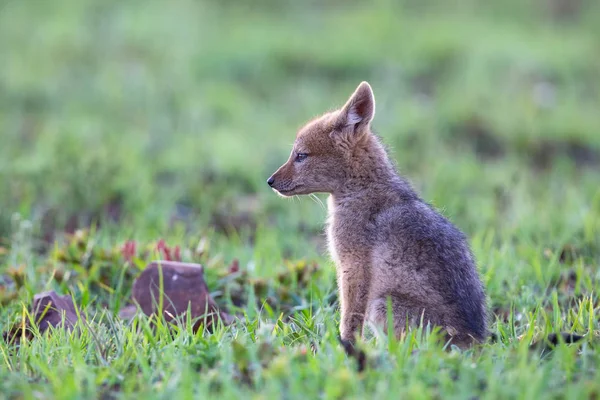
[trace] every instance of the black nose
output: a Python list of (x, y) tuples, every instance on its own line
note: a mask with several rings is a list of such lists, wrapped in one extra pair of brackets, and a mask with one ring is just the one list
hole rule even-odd
[(272, 175), (267, 181), (267, 184), (270, 186), (272, 186), (274, 182), (274, 179)]

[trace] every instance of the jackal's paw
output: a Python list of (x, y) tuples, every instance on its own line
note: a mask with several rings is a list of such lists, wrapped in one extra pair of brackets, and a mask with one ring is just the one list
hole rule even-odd
[(357, 364), (357, 368), (358, 372), (364, 371), (366, 364), (366, 355), (364, 351), (356, 347), (353, 341), (344, 340), (341, 336), (338, 339), (348, 357), (356, 358)]

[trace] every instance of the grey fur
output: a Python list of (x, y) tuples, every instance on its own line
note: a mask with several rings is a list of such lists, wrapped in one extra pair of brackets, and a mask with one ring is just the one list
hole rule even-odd
[[(442, 327), (451, 341), (462, 348), (487, 337), (485, 296), (469, 246), (463, 233), (432, 207), (423, 201), (405, 180), (399, 176), (379, 140), (369, 129), (375, 108), (374, 96), (369, 85), (363, 82), (340, 111), (328, 114), (307, 124), (299, 133), (290, 159), (269, 180), (274, 189), (286, 195), (305, 194), (320, 191), (330, 193), (328, 204), (329, 214), (327, 232), (330, 253), (336, 265), (341, 311), (341, 340), (352, 342), (365, 325), (370, 324), (383, 329), (387, 326), (387, 304), (391, 301), (395, 334), (401, 337), (406, 325), (417, 326), (421, 321)], [(294, 161), (295, 152), (307, 152), (308, 163)]]

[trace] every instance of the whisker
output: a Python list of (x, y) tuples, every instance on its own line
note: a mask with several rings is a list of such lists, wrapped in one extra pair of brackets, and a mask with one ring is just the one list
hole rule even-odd
[(318, 196), (317, 196), (313, 193), (312, 192), (309, 196), (315, 203), (319, 204), (322, 209), (325, 210), (326, 210), (326, 208), (324, 204)]

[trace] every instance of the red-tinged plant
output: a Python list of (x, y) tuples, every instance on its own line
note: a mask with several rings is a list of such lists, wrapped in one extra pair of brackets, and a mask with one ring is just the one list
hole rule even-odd
[(136, 250), (137, 246), (135, 241), (131, 240), (125, 242), (121, 249), (121, 254), (124, 259), (130, 263), (137, 253)]
[(181, 261), (181, 251), (179, 246), (172, 248), (166, 245), (165, 240), (161, 238), (156, 245), (156, 250), (164, 260), (169, 261)]

